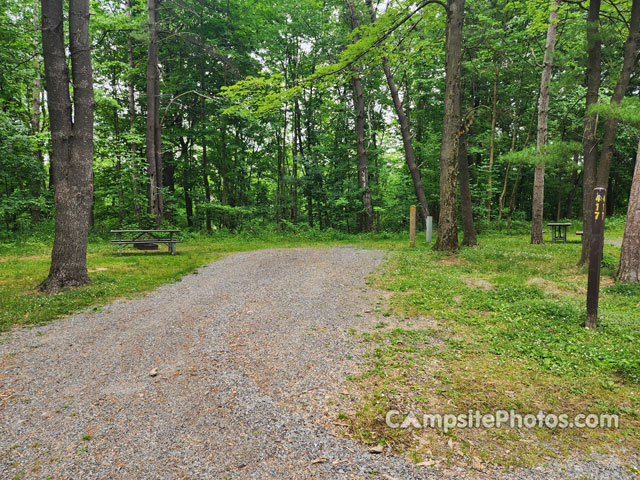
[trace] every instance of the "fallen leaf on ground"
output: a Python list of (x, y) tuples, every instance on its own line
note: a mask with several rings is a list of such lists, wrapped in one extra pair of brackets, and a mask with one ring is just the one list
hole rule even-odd
[(377, 445), (375, 446), (370, 448), (369, 451), (370, 453), (374, 453), (378, 454), (383, 452), (384, 451), (384, 447), (381, 445)]

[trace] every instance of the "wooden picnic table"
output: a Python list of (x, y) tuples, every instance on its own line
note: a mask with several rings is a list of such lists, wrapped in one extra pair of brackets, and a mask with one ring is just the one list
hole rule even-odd
[[(174, 234), (181, 232), (178, 230), (165, 230), (161, 229), (151, 230), (139, 230), (110, 230), (119, 236), (117, 240), (110, 240), (113, 245), (119, 245), (119, 255), (122, 256), (122, 250), (124, 245), (131, 244), (136, 248), (143, 250), (156, 250), (159, 244), (167, 244), (170, 255), (175, 255), (176, 251), (176, 244), (183, 241), (174, 238)], [(127, 238), (122, 238), (123, 234), (132, 234)], [(169, 234), (169, 237), (163, 236), (159, 236), (162, 234)]]
[(552, 227), (552, 242), (554, 243), (558, 240), (562, 240), (565, 244), (567, 240), (567, 230), (571, 223), (550, 223), (547, 225)]

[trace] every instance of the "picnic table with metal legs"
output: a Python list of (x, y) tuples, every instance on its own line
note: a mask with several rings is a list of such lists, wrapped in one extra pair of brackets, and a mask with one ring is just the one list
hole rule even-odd
[[(111, 233), (115, 233), (119, 236), (117, 240), (112, 240), (111, 243), (119, 246), (119, 254), (122, 255), (123, 245), (130, 244), (137, 248), (147, 250), (152, 248), (157, 250), (157, 245), (161, 243), (166, 244), (171, 255), (175, 255), (176, 251), (176, 244), (182, 241), (174, 238), (174, 233), (179, 233), (179, 230), (111, 230)], [(130, 234), (134, 238), (123, 239), (122, 236), (123, 232), (125, 234)], [(170, 234), (169, 238), (162, 238), (157, 234), (166, 233)]]
[(571, 223), (550, 223), (547, 225), (552, 227), (552, 242), (560, 241), (565, 242), (567, 241), (567, 230)]

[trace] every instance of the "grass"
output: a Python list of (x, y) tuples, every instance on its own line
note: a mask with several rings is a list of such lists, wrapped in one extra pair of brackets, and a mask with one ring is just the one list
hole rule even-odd
[[(605, 245), (598, 331), (584, 330), (586, 270), (576, 266), (581, 246), (577, 237), (567, 244), (530, 245), (528, 236), (504, 236), (493, 234), (481, 236), (479, 247), (463, 249), (457, 256), (444, 256), (426, 247), (396, 250), (383, 270), (372, 281), (376, 286), (393, 292), (390, 303), (394, 315), (385, 319), (385, 327), (357, 334), (370, 348), (367, 371), (351, 381), (356, 404), (348, 416), (351, 423), (349, 434), (369, 444), (386, 444), (417, 462), (465, 463), (477, 467), (485, 462), (510, 466), (535, 464), (548, 458), (580, 453), (615, 452), (620, 455), (640, 449), (640, 285), (613, 284), (620, 248)], [(439, 429), (392, 429), (385, 424), (386, 411), (397, 410), (405, 414), (464, 413), (474, 409), (484, 413), (513, 409), (522, 414), (545, 412), (573, 416), (580, 413), (620, 414), (620, 429), (455, 429), (446, 433)], [(622, 237), (622, 232), (608, 232), (608, 238)]]
[(51, 242), (26, 239), (12, 243), (5, 242), (0, 249), (0, 331), (5, 331), (14, 326), (29, 326), (38, 325), (83, 310), (96, 310), (115, 299), (136, 297), (163, 284), (177, 281), (185, 275), (193, 272), (199, 267), (233, 252), (275, 247), (325, 246), (340, 244), (355, 243), (385, 248), (395, 243), (395, 237), (390, 235), (370, 235), (354, 236), (322, 232), (281, 235), (267, 232), (260, 236), (221, 234), (210, 236), (185, 237), (185, 242), (178, 245), (176, 257), (168, 255), (161, 245), (159, 252), (139, 252), (127, 246), (124, 256), (119, 256), (117, 247), (98, 237), (93, 237), (89, 243), (87, 264), (92, 283), (87, 286), (50, 295), (37, 292), (38, 285), (47, 277), (50, 262)]

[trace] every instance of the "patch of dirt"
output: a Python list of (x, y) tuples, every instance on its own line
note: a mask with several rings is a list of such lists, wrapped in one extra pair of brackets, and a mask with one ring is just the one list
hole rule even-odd
[(547, 293), (554, 295), (571, 295), (573, 296), (581, 294), (578, 292), (560, 288), (555, 282), (551, 281), (539, 277), (535, 277), (526, 281), (527, 285), (536, 285), (543, 289)]
[(462, 265), (462, 261), (456, 256), (452, 255), (444, 258), (436, 262), (435, 263), (439, 265), (451, 266), (456, 265)]
[(97, 267), (95, 268), (88, 269), (88, 272), (92, 273), (93, 272), (98, 272), (110, 270), (108, 268), (104, 267)]
[(481, 289), (487, 291), (491, 290), (495, 286), (491, 282), (487, 280), (482, 278), (470, 277), (460, 277), (468, 287), (472, 288)]

